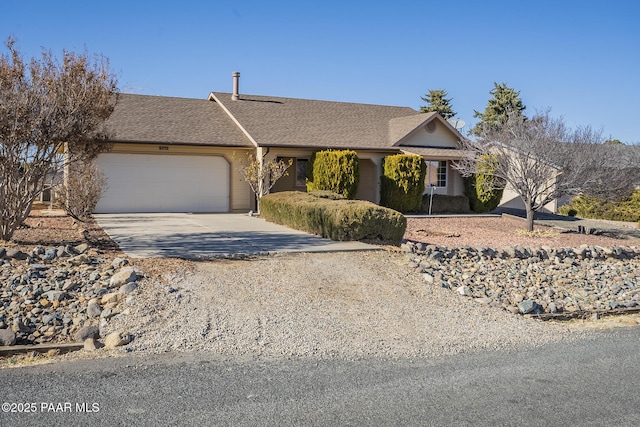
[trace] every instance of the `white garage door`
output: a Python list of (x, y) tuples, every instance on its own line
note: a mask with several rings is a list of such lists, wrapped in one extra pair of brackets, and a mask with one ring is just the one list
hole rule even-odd
[(95, 213), (176, 212), (227, 212), (229, 208), (229, 164), (223, 157), (208, 156), (155, 155), (106, 153), (100, 155), (97, 162), (105, 174), (108, 186), (96, 208)]

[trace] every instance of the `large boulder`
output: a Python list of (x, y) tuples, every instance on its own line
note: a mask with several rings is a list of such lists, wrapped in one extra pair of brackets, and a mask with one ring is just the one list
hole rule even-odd
[(137, 277), (136, 273), (133, 267), (125, 267), (113, 275), (110, 280), (110, 285), (113, 287), (119, 287), (127, 283), (136, 281)]
[(14, 332), (9, 329), (0, 329), (0, 345), (3, 346), (10, 346), (15, 344), (16, 342), (16, 337)]

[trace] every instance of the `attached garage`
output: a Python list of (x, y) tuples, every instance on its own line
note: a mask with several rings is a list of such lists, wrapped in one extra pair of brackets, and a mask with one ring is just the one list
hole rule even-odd
[(230, 166), (226, 159), (220, 156), (205, 156), (138, 154), (106, 153), (99, 155), (97, 163), (105, 175), (108, 187), (105, 191), (96, 208), (95, 213), (139, 213), (162, 212), (229, 212), (230, 178)]

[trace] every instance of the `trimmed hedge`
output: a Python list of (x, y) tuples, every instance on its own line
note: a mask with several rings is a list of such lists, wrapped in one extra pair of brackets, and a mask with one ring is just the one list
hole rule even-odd
[(382, 163), (383, 174), (381, 178), (381, 205), (385, 206), (404, 213), (415, 212), (419, 212), (422, 204), (422, 196), (425, 186), (426, 164), (421, 156), (401, 154), (385, 156)]
[[(459, 196), (451, 196), (435, 194), (433, 196), (433, 201), (431, 209), (431, 214), (465, 214), (471, 212), (469, 198), (463, 195)], [(424, 194), (422, 200), (422, 213), (429, 213), (429, 207), (431, 195), (429, 194)]]
[(359, 160), (355, 151), (351, 150), (326, 150), (314, 153), (311, 158), (308, 164), (307, 177), (307, 191), (310, 192), (316, 190), (327, 190), (344, 196), (349, 199), (355, 198), (359, 183)]
[(497, 208), (502, 198), (503, 193), (503, 189), (491, 189), (495, 186), (501, 187), (500, 183), (496, 183), (497, 178), (493, 175), (497, 159), (494, 156), (485, 154), (478, 159), (477, 169), (477, 173), (469, 177), (464, 177), (464, 193), (469, 199), (471, 210), (478, 213), (490, 212)]
[(639, 222), (640, 227), (640, 190), (635, 190), (632, 195), (616, 203), (597, 198), (580, 196), (573, 199), (570, 203), (559, 208), (559, 213), (564, 215), (575, 216), (586, 218), (611, 220), (618, 221)]
[(271, 222), (339, 241), (367, 241), (383, 244), (400, 245), (406, 229), (406, 218), (397, 211), (382, 207), (367, 201), (328, 198), (325, 194), (316, 195), (314, 191), (310, 193), (291, 191), (274, 193), (264, 196), (261, 200), (261, 216)]

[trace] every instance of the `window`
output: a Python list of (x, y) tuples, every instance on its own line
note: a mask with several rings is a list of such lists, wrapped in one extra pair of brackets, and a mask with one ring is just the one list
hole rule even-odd
[(447, 187), (447, 161), (426, 161), (427, 168), (425, 180), (425, 187)]
[(296, 159), (296, 170), (295, 185), (298, 187), (306, 187), (306, 180), (307, 170), (309, 159)]

